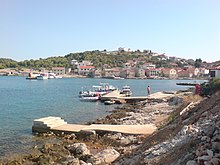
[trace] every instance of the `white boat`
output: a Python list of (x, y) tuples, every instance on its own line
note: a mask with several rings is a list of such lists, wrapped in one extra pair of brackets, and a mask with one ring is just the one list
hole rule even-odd
[(105, 106), (106, 105), (110, 105), (115, 104), (115, 101), (113, 100), (106, 100), (108, 101), (104, 101)]
[(123, 94), (127, 97), (132, 95), (132, 93), (130, 87), (131, 86), (126, 85), (124, 87), (123, 85), (121, 92), (120, 90), (120, 94)]
[(43, 73), (45, 74), (42, 74), (36, 77), (38, 81), (39, 80), (45, 80), (49, 78), (47, 73)]
[(25, 78), (29, 80), (36, 79), (38, 78), (36, 77), (41, 75), (40, 74), (29, 73), (28, 77)]
[(113, 87), (115, 86), (110, 85), (107, 83), (100, 83), (100, 85), (94, 85), (93, 84), (92, 89), (88, 90), (84, 90), (83, 86), (82, 89), (79, 93), (79, 97), (81, 97), (91, 95), (96, 95), (101, 96), (106, 94), (117, 89), (118, 88)]
[(80, 100), (83, 101), (89, 101), (93, 102), (94, 101), (98, 101), (100, 98), (100, 96), (95, 94), (91, 95), (86, 95), (81, 97)]

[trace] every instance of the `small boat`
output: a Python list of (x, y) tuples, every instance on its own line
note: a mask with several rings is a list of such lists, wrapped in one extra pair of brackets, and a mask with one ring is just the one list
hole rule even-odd
[(113, 86), (111, 85), (110, 85), (107, 83), (100, 83), (100, 85), (93, 85), (91, 89), (89, 90), (84, 90), (83, 86), (81, 90), (79, 93), (79, 97), (83, 97), (84, 96), (96, 94), (97, 95), (102, 96), (106, 94), (115, 90), (117, 89)]
[(120, 90), (120, 94), (123, 94), (127, 97), (132, 95), (132, 93), (130, 87), (131, 86), (126, 85), (124, 87), (123, 85), (121, 92)]
[(115, 104), (115, 101), (113, 100), (106, 100), (108, 101), (104, 101), (105, 106), (106, 105), (110, 105)]
[(80, 98), (81, 101), (87, 101), (94, 102), (99, 100), (100, 98), (100, 96), (96, 94), (91, 94), (93, 95), (85, 95)]
[(36, 77), (38, 81), (39, 80), (44, 80), (48, 79), (48, 76), (44, 75), (41, 75)]
[(40, 76), (40, 74), (29, 73), (28, 77), (25, 78), (29, 80), (37, 79), (37, 76)]

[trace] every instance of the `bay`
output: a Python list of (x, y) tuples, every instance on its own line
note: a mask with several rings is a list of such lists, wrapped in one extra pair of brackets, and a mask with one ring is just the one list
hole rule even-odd
[(32, 137), (32, 133), (31, 129), (33, 120), (39, 118), (50, 116), (59, 116), (69, 123), (84, 123), (104, 116), (110, 112), (115, 106), (107, 106), (100, 102), (80, 102), (78, 95), (82, 87), (90, 87), (93, 85), (97, 85), (101, 82), (104, 83), (108, 83), (120, 89), (125, 85), (129, 85), (134, 96), (143, 96), (147, 95), (146, 88), (149, 84), (153, 93), (160, 91), (170, 91), (182, 89), (186, 89), (189, 87), (179, 86), (176, 85), (177, 82), (192, 82), (192, 80), (149, 80), (129, 79), (119, 80), (103, 79), (81, 78), (66, 78), (60, 79), (38, 80), (27, 80), (23, 77), (8, 77), (0, 76), (0, 156), (4, 156), (13, 152), (19, 152), (31, 145)]

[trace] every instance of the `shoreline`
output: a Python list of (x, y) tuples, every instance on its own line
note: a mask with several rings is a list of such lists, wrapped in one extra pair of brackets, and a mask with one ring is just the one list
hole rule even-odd
[[(97, 157), (97, 153), (104, 151), (109, 150), (115, 154), (113, 155), (118, 155), (117, 157), (127, 154), (131, 152), (141, 144), (143, 143), (143, 139), (149, 135), (132, 135), (113, 132), (97, 131), (96, 134), (87, 135), (87, 133), (83, 134), (78, 137), (74, 134), (66, 135), (56, 135), (52, 133), (37, 135), (33, 135), (33, 137), (42, 141), (42, 145), (34, 145), (32, 152), (28, 154), (29, 156), (20, 155), (15, 158), (9, 158), (8, 162), (12, 161), (19, 161), (21, 158), (28, 157), (25, 161), (34, 161), (29, 157), (32, 157), (35, 152), (39, 153), (38, 157), (46, 154), (41, 151), (48, 149), (46, 150), (53, 148), (55, 144), (48, 143), (48, 141), (60, 141), (60, 147), (65, 147), (74, 143), (79, 143), (84, 146), (84, 150), (89, 150), (90, 157), (93, 157), (93, 160), (86, 160), (86, 162), (91, 161), (97, 161), (102, 159)], [(169, 101), (169, 99), (157, 99), (153, 101), (143, 101), (131, 104), (126, 104), (121, 107), (118, 107), (114, 110), (108, 115), (103, 118), (88, 122), (88, 123), (93, 124), (128, 124), (132, 125), (139, 124), (145, 124), (154, 123), (159, 129), (167, 120), (169, 115), (181, 101), (179, 97), (174, 97), (175, 95), (172, 96), (176, 99)], [(66, 149), (69, 151), (64, 151), (68, 153), (64, 159), (65, 159), (69, 156), (73, 156), (69, 149)], [(81, 161), (81, 157), (77, 154), (73, 157), (78, 159), (75, 161)], [(7, 155), (4, 160), (7, 161)], [(46, 138), (48, 140), (42, 140)], [(49, 145), (49, 148), (45, 147)], [(101, 160), (105, 162), (107, 160)], [(59, 151), (58, 147), (56, 150)]]

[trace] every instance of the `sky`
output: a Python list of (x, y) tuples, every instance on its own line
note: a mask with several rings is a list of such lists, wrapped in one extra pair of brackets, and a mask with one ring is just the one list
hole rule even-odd
[(196, 59), (200, 58), (204, 61), (209, 62), (220, 60), (220, 0), (0, 0), (0, 58), (10, 58), (19, 61), (34, 59), (45, 58), (53, 56), (64, 56), (70, 53), (82, 52), (93, 50), (103, 50), (105, 49), (109, 51), (116, 50), (120, 47), (130, 48), (131, 50), (144, 49), (159, 53), (164, 53), (169, 56), (174, 56), (187, 59)]

